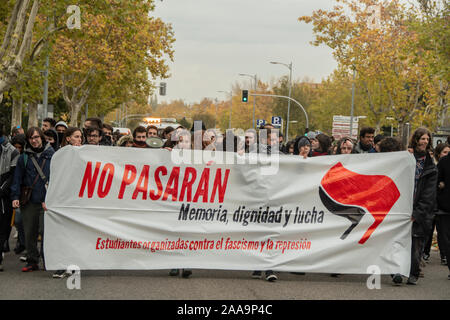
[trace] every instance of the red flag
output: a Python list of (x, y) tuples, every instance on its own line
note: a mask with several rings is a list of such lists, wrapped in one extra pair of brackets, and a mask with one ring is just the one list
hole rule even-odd
[(360, 244), (364, 244), (375, 230), (381, 223), (389, 212), (400, 196), (400, 192), (392, 179), (386, 176), (380, 175), (363, 175), (348, 170), (339, 162), (328, 171), (322, 179), (321, 183), (320, 194), (322, 201), (327, 208), (333, 213), (346, 217), (353, 223), (350, 227), (343, 235), (340, 239), (344, 239), (357, 224), (358, 224), (365, 212), (369, 212), (374, 217), (375, 221), (368, 229), (359, 241)]

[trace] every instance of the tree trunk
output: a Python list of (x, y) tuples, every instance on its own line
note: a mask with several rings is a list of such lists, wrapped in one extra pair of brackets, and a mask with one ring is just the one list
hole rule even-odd
[(13, 99), (12, 114), (11, 124), (11, 128), (13, 128), (17, 126), (21, 126), (22, 124), (22, 114), (23, 98), (21, 97), (17, 99)]
[(78, 121), (78, 116), (80, 112), (81, 108), (81, 105), (79, 104), (71, 104), (73, 103), (69, 104), (70, 112), (70, 126), (77, 127)]
[[(26, 53), (30, 50), (35, 20), (39, 7), (39, 0), (34, 0), (31, 11), (29, 11), (28, 22), (25, 24), (29, 0), (17, 0), (6, 34), (0, 50), (0, 57), (4, 62), (3, 68), (0, 71), (0, 95), (10, 89), (17, 81), (18, 76), (22, 69), (23, 62)], [(22, 41), (20, 47), (19, 46), (20, 41)]]
[(38, 127), (38, 117), (37, 113), (38, 109), (38, 104), (35, 102), (31, 102), (28, 106), (28, 112), (29, 116), (28, 123), (28, 128), (33, 127)]

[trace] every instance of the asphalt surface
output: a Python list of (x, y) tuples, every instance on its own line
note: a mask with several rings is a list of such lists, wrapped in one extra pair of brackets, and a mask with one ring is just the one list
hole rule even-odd
[[(370, 300), (450, 300), (450, 280), (448, 280), (449, 269), (441, 264), (438, 252), (432, 251), (430, 261), (424, 269), (425, 277), (419, 279), (418, 284), (414, 286), (405, 284), (406, 278), (401, 286), (393, 286), (390, 276), (381, 276), (381, 289), (368, 289), (366, 283), (368, 275), (344, 275), (334, 278), (327, 274), (312, 273), (304, 275), (297, 275), (289, 273), (277, 273), (279, 281), (273, 282), (251, 278), (251, 271), (201, 270), (193, 270), (193, 275), (188, 279), (168, 276), (169, 270), (135, 271), (81, 271), (81, 289), (67, 289), (67, 279), (53, 279), (51, 271), (41, 271), (22, 273), (21, 268), (26, 264), (19, 260), (19, 256), (12, 251), (4, 254), (4, 271), (0, 273), (0, 300), (34, 299), (57, 300), (129, 300), (259, 300)], [(11, 250), (15, 245), (15, 239), (10, 239)]]

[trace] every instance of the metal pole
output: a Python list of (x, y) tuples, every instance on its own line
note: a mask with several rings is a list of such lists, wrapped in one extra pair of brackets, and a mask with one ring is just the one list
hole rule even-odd
[(47, 53), (45, 66), (44, 77), (44, 84), (43, 103), (43, 110), (44, 114), (43, 115), (43, 119), (45, 119), (47, 117), (48, 113), (48, 87), (49, 61), (49, 54)]
[(350, 118), (351, 116), (350, 123), (350, 137), (352, 138), (353, 123), (354, 111), (354, 102), (355, 88), (355, 84), (356, 70), (353, 66), (353, 75), (352, 92), (352, 96), (351, 109), (351, 113)]
[[(289, 99), (288, 102), (287, 120), (286, 129), (286, 141), (289, 141), (289, 135), (288, 137), (289, 128), (290, 110), (290, 102), (291, 100)], [(289, 97), (290, 99), (291, 97), (292, 77), (292, 61), (289, 65), (290, 72), (289, 81)]]
[[(255, 111), (256, 105), (255, 107), (256, 101), (256, 100), (254, 96), (253, 109), (253, 128), (256, 129), (255, 120)], [(254, 78), (254, 90), (256, 94), (257, 86), (257, 76), (255, 73)]]
[(273, 97), (284, 98), (292, 100), (294, 102), (301, 108), (305, 115), (306, 121), (306, 130), (310, 129), (309, 128), (309, 119), (305, 109), (304, 108), (299, 102), (292, 98), (290, 98), (286, 96), (277, 95), (267, 94), (251, 94), (251, 93), (248, 95), (252, 96), (256, 96)]
[(214, 127), (216, 130), (217, 126), (217, 108), (218, 100), (216, 97), (215, 102), (215, 125)]
[(393, 137), (393, 125), (391, 121), (391, 137)]
[(231, 127), (232, 111), (232, 89), (230, 92), (230, 112), (229, 125), (229, 129), (233, 128)]

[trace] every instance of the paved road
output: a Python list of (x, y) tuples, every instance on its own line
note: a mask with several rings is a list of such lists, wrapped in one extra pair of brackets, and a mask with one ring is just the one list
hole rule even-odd
[[(316, 274), (296, 275), (288, 273), (278, 273), (279, 281), (272, 283), (262, 280), (251, 279), (249, 271), (195, 270), (191, 278), (169, 277), (168, 270), (142, 271), (81, 271), (81, 290), (68, 290), (66, 284), (66, 279), (52, 279), (52, 272), (42, 271), (23, 274), (20, 270), (24, 264), (14, 252), (5, 253), (4, 266), (5, 271), (0, 273), (0, 299), (91, 299), (95, 300), (124, 299), (153, 299), (170, 300), (184, 299), (195, 300), (200, 299), (221, 300), (238, 299), (251, 300), (306, 299), (310, 300), (329, 299), (397, 299), (408, 300), (423, 299), (450, 300), (450, 282), (447, 278), (449, 273), (446, 266), (442, 266), (437, 252), (432, 252), (431, 261), (425, 268), (425, 277), (420, 279), (417, 286), (405, 285), (393, 286), (389, 276), (382, 276), (380, 290), (369, 290), (366, 286), (367, 275), (342, 275), (338, 278), (333, 278), (326, 274)], [(11, 239), (11, 246), (13, 249), (15, 240)]]

